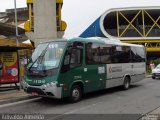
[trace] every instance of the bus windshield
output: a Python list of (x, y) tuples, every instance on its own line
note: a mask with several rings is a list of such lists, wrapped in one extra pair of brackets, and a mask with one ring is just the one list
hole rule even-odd
[(67, 42), (50, 42), (52, 43), (47, 43), (39, 44), (33, 53), (30, 61), (28, 65), (28, 68), (29, 70), (33, 68), (37, 68), (37, 70), (47, 70), (57, 68), (59, 67), (60, 60), (64, 50), (66, 43)]

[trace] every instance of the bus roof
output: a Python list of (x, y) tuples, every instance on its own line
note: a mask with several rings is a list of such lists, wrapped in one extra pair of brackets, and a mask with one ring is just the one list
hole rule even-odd
[(143, 45), (131, 44), (126, 43), (122, 43), (119, 39), (112, 39), (100, 37), (96, 37), (84, 38), (76, 37), (78, 38), (66, 39), (50, 39), (45, 42), (41, 42), (43, 43), (56, 42), (70, 42), (68, 43), (77, 41), (81, 42), (86, 43), (90, 42), (102, 44), (110, 44), (119, 45), (132, 46), (139, 47), (143, 47)]
[(67, 40), (71, 42), (78, 41), (80, 41), (86, 43), (91, 42), (103, 44), (110, 44), (121, 45), (130, 46), (141, 47), (145, 47), (142, 45), (133, 44), (125, 43), (122, 42), (118, 39), (112, 39), (100, 37), (93, 37), (87, 38), (83, 38), (77, 37), (79, 38), (74, 38)]

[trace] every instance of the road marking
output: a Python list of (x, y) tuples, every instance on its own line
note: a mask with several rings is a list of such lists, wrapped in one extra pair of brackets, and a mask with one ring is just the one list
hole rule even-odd
[(41, 99), (41, 97), (37, 97), (39, 98), (34, 98), (26, 100), (19, 101), (17, 102), (9, 103), (1, 105), (0, 104), (0, 108), (11, 106), (24, 103), (31, 102)]
[(72, 114), (76, 112), (81, 111), (94, 106), (103, 102), (96, 102), (98, 103), (94, 103), (90, 105), (76, 109), (65, 113), (63, 114)]
[(52, 118), (52, 120), (55, 119), (59, 119), (61, 117), (65, 116), (76, 113), (76, 112), (81, 111), (94, 106), (103, 102), (96, 102), (98, 103), (94, 103), (87, 106), (76, 109), (72, 110), (68, 112), (66, 112), (62, 114), (56, 116)]

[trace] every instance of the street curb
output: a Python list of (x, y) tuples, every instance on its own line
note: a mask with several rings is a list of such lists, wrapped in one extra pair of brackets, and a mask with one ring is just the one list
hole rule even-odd
[(155, 120), (159, 120), (160, 106), (152, 110), (147, 113), (146, 113), (139, 119), (137, 120), (150, 120), (154, 119)]
[(20, 101), (25, 100), (36, 98), (37, 98), (37, 97), (29, 95), (25, 95), (27, 96), (16, 97), (18, 98), (5, 99), (1, 101), (0, 100), (0, 105), (11, 103)]
[(151, 78), (152, 75), (147, 75), (146, 78)]

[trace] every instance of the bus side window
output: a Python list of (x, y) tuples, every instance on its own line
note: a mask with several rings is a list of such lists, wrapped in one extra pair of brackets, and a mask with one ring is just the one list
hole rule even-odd
[(75, 48), (69, 48), (66, 52), (63, 63), (61, 71), (64, 72), (69, 71), (71, 69), (82, 65), (82, 54), (83, 56), (82, 52), (83, 54), (83, 49)]
[(69, 68), (70, 58), (70, 50), (71, 52), (70, 47), (66, 52), (64, 57), (63, 64), (61, 70), (62, 73), (67, 71), (71, 69)]
[(72, 49), (71, 57), (70, 62), (70, 68), (74, 68), (80, 66), (82, 63), (82, 49)]
[(64, 59), (64, 65), (69, 65), (70, 55), (66, 55)]
[(145, 57), (144, 48), (142, 47), (131, 47), (132, 53), (132, 58), (133, 60), (131, 61), (136, 63), (137, 62), (144, 62), (145, 61)]
[(85, 59), (87, 64), (91, 64), (94, 63), (93, 57), (94, 55), (92, 51), (92, 43), (89, 43), (85, 44), (86, 48), (86, 52), (85, 50), (86, 54)]

